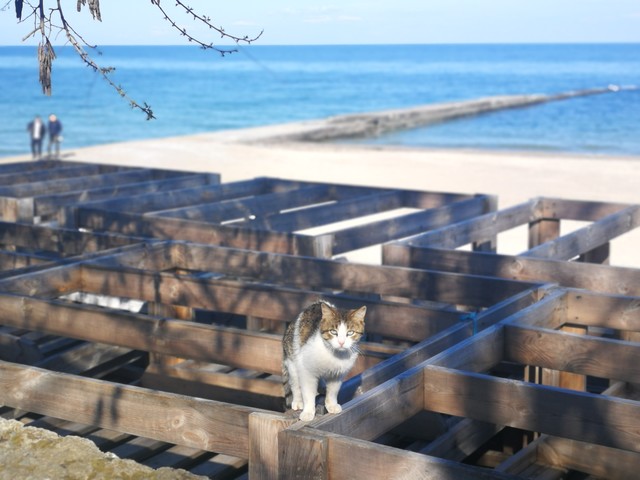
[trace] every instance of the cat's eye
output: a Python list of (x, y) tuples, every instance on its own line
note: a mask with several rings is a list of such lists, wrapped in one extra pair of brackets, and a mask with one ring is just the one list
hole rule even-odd
[(332, 329), (331, 331), (330, 329), (330, 333), (335, 336), (339, 335), (338, 334), (337, 330), (336, 329)]
[(354, 332), (356, 331), (350, 330), (347, 332), (347, 336), (351, 337), (352, 336), (356, 333)]

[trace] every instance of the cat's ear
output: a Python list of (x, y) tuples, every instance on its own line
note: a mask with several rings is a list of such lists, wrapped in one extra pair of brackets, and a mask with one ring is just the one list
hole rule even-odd
[(328, 304), (324, 302), (320, 302), (321, 306), (322, 316), (324, 318), (331, 318), (335, 316), (335, 312), (333, 308)]
[(351, 311), (351, 316), (354, 320), (362, 322), (364, 322), (364, 320), (367, 308), (366, 306), (363, 306), (359, 308), (359, 309)]

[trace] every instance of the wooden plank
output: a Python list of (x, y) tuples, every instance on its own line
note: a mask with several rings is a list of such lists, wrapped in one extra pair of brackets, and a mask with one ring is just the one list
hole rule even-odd
[(249, 477), (264, 480), (274, 480), (279, 478), (279, 447), (278, 438), (280, 433), (293, 424), (298, 420), (280, 415), (264, 413), (252, 413), (249, 417)]
[(625, 204), (609, 202), (587, 201), (581, 200), (563, 199), (548, 197), (541, 197), (541, 210), (540, 217), (592, 222), (597, 221), (605, 217), (616, 213), (629, 207), (629, 204)]
[(106, 167), (95, 164), (67, 164), (58, 168), (35, 171), (31, 171), (16, 173), (0, 174), (0, 196), (16, 197), (15, 190), (21, 184), (37, 182), (45, 180), (53, 181), (52, 180), (94, 175), (107, 172), (108, 170), (115, 171), (119, 169), (116, 167)]
[[(81, 271), (79, 267), (73, 266), (52, 267), (44, 270), (0, 280), (0, 291), (8, 293), (23, 294), (30, 296), (47, 297), (56, 297), (76, 291), (81, 288)], [(28, 325), (25, 329), (31, 329)], [(0, 321), (1, 325), (5, 321)]]
[(513, 476), (444, 459), (433, 457), (332, 434), (322, 433), (328, 440), (327, 468), (331, 478), (348, 478), (354, 480), (385, 480), (390, 478), (420, 480), (440, 480), (446, 478), (465, 480), (513, 479), (518, 478)]
[(502, 426), (468, 419), (464, 419), (453, 426), (450, 430), (419, 450), (419, 453), (455, 461), (461, 462), (472, 454), (488, 441), (502, 430)]
[[(209, 185), (205, 185), (195, 188), (175, 190), (169, 195), (158, 192), (141, 193), (135, 196), (133, 204), (125, 199), (113, 199), (92, 203), (91, 208), (132, 213), (145, 213), (220, 201), (241, 197), (260, 195), (270, 192), (275, 188), (269, 180), (264, 178), (246, 180), (222, 184), (213, 182)], [(278, 185), (280, 190), (285, 191), (298, 188), (298, 184), (293, 182), (289, 185)]]
[(467, 338), (473, 334), (473, 330), (470, 324), (460, 323), (449, 328), (421, 342), (410, 348), (387, 359), (351, 378), (344, 382), (340, 391), (339, 399), (340, 403), (347, 402), (387, 381)]
[(598, 477), (610, 479), (628, 480), (637, 476), (640, 463), (640, 454), (589, 443), (555, 437), (545, 436), (544, 440), (538, 446), (538, 461), (547, 464), (581, 472)]
[(563, 236), (555, 240), (544, 243), (521, 254), (524, 256), (562, 260), (568, 260), (583, 253), (588, 252), (629, 231), (640, 226), (640, 205), (633, 205), (619, 212), (610, 215), (590, 225)]
[(436, 229), (407, 239), (406, 243), (413, 246), (434, 247), (449, 249), (454, 249), (475, 242), (479, 242), (496, 234), (516, 227), (525, 223), (535, 220), (537, 216), (538, 202), (530, 201), (502, 210), (482, 215)]
[(568, 322), (586, 326), (596, 326), (625, 331), (640, 332), (640, 297), (607, 295), (575, 290), (567, 290), (567, 302)]
[(255, 219), (255, 225), (261, 228), (280, 231), (296, 231), (320, 226), (395, 209), (403, 206), (401, 191), (384, 191), (354, 198), (342, 199), (332, 203), (305, 208), (301, 211), (293, 211), (260, 217)]
[(0, 164), (0, 174), (17, 173), (42, 170), (60, 167), (66, 163), (59, 160), (50, 160), (31, 161), (23, 161)]
[(637, 344), (604, 338), (595, 337), (566, 332), (562, 332), (541, 328), (524, 327), (513, 324), (505, 325), (505, 339), (504, 350), (505, 360), (527, 365), (531, 365), (604, 378), (634, 382), (640, 378), (640, 348)]
[(37, 197), (40, 195), (48, 195), (68, 192), (88, 190), (120, 184), (133, 183), (138, 183), (142, 181), (147, 180), (151, 177), (151, 172), (147, 169), (137, 168), (128, 169), (109, 173), (102, 173), (97, 170), (87, 175), (75, 177), (52, 179), (45, 178), (39, 181), (16, 185), (11, 187), (10, 191), (8, 186), (4, 188), (5, 194), (17, 197)]
[(2, 295), (0, 303), (0, 324), (10, 325), (78, 339), (200, 360), (277, 374), (281, 372), (281, 337), (229, 328), (206, 325), (177, 320), (159, 319), (135, 314), (89, 306), (83, 306), (46, 301), (33, 298), (8, 296)]
[(424, 365), (425, 408), (436, 412), (470, 418), (496, 424), (501, 424), (535, 432), (540, 432), (601, 445), (639, 452), (640, 448), (640, 403), (582, 392), (570, 391), (475, 373), (457, 371), (433, 365)]
[[(35, 208), (36, 214), (41, 216), (52, 215), (65, 206), (72, 206), (78, 203), (92, 202), (117, 197), (130, 197), (152, 192), (164, 192), (166, 197), (169, 192), (180, 189), (191, 189), (214, 183), (215, 176), (198, 174), (181, 176), (174, 178), (141, 181), (137, 183), (112, 183), (102, 187), (95, 187), (61, 193), (38, 195), (35, 199)], [(134, 202), (133, 208), (137, 207)]]
[(341, 413), (337, 415), (328, 414), (314, 420), (311, 425), (316, 429), (371, 441), (419, 412), (423, 409), (423, 401), (422, 372), (420, 368), (416, 367), (394, 377), (383, 384), (370, 390), (346, 404), (342, 405), (343, 409)]
[(38, 225), (29, 225), (10, 222), (0, 222), (0, 244), (11, 246), (20, 247), (37, 251), (52, 252), (59, 256), (74, 255), (132, 244), (138, 240), (125, 236), (92, 232), (83, 232), (70, 229), (54, 228)]
[(484, 197), (477, 197), (436, 208), (404, 215), (398, 217), (369, 223), (364, 225), (333, 232), (334, 240), (333, 250), (334, 254), (338, 254), (410, 236), (448, 224), (454, 223), (484, 213), (485, 201)]
[(140, 381), (140, 386), (190, 396), (209, 399), (268, 410), (277, 411), (282, 411), (284, 404), (282, 383), (256, 378), (250, 378), (199, 370), (190, 371), (169, 367), (150, 367), (145, 372)]
[[(395, 338), (419, 341), (460, 321), (461, 313), (414, 305), (372, 300), (276, 286), (231, 280), (199, 279), (164, 273), (152, 274), (147, 272), (130, 270), (112, 270), (95, 266), (83, 266), (83, 287), (85, 292), (100, 293), (109, 292), (112, 296), (129, 297), (168, 304), (184, 305), (216, 311), (233, 313), (282, 321), (289, 321), (295, 318), (305, 306), (321, 297), (347, 308), (358, 308), (363, 305), (371, 307), (367, 315), (367, 331)], [(389, 322), (388, 318), (394, 318), (393, 323)]]
[(214, 223), (220, 223), (231, 220), (240, 219), (250, 220), (289, 209), (300, 208), (330, 201), (340, 198), (348, 198), (357, 194), (357, 189), (338, 188), (328, 185), (313, 185), (289, 191), (256, 195), (250, 198), (233, 199), (223, 202), (210, 203), (176, 209), (155, 212), (152, 214), (165, 217), (181, 218)]
[(80, 206), (77, 210), (76, 225), (80, 228), (87, 228), (93, 230), (114, 232), (141, 237), (174, 240), (182, 240), (206, 244), (301, 255), (322, 256), (331, 255), (331, 251), (324, 248), (318, 244), (315, 238), (279, 232), (270, 232), (262, 230), (252, 230), (245, 227), (238, 227), (230, 225), (214, 225), (207, 223), (170, 218), (145, 216), (120, 212), (113, 212)]
[(174, 259), (176, 267), (196, 271), (220, 272), (230, 276), (249, 277), (259, 280), (303, 287), (317, 286), (354, 292), (373, 293), (448, 303), (487, 307), (532, 287), (533, 283), (524, 283), (451, 273), (401, 268), (391, 266), (369, 265), (306, 257), (300, 257), (261, 252), (188, 244), (181, 244), (174, 247)]
[(508, 255), (403, 246), (396, 244), (384, 245), (384, 255), (383, 264), (388, 265), (401, 265), (410, 267), (484, 276), (490, 276), (529, 282), (544, 282), (557, 283), (564, 286), (620, 295), (633, 295), (640, 296), (640, 269), (562, 261)]
[(185, 446), (248, 458), (248, 418), (254, 409), (202, 399), (155, 391), (66, 374), (56, 373), (41, 369), (0, 362), (0, 403), (15, 408), (120, 431), (139, 436)]
[(439, 207), (444, 205), (462, 201), (474, 198), (482, 197), (487, 204), (492, 204), (496, 197), (491, 195), (481, 194), (466, 194), (446, 192), (411, 190), (402, 190), (403, 200), (404, 206), (420, 209), (430, 209)]
[[(34, 265), (41, 265), (52, 261), (51, 256), (34, 255), (0, 251), (0, 271), (13, 271)], [(9, 272), (10, 274), (14, 274), (16, 272)]]

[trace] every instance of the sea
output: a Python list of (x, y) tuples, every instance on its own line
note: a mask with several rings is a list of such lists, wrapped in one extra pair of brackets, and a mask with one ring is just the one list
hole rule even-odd
[(238, 52), (224, 56), (192, 46), (104, 46), (90, 52), (101, 67), (113, 67), (112, 81), (137, 102), (150, 104), (156, 119), (146, 121), (146, 115), (130, 106), (100, 75), (84, 64), (70, 46), (56, 47), (52, 78), (52, 96), (44, 96), (38, 81), (37, 51), (30, 46), (0, 47), (0, 157), (29, 153), (26, 125), (36, 114), (45, 117), (54, 112), (64, 124), (63, 149), (117, 142), (227, 130), (321, 118), (337, 115), (392, 109), (500, 95), (562, 92), (616, 86), (609, 93), (490, 113), (358, 141), (365, 144), (423, 147), (513, 150), (604, 155), (640, 156), (640, 44), (489, 44), (485, 45), (424, 45), (238, 46)]

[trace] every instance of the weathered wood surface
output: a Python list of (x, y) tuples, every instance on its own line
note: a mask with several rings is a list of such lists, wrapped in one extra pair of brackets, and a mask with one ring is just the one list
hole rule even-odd
[[(533, 283), (508, 281), (444, 272), (342, 262), (325, 259), (312, 258), (190, 244), (176, 244), (171, 246), (172, 267), (192, 271), (219, 272), (225, 275), (256, 279), (265, 282), (304, 287), (315, 286), (370, 294), (389, 295), (444, 303), (488, 307), (535, 286)], [(127, 265), (128, 259), (123, 258), (122, 262)], [(134, 255), (131, 260), (137, 261)]]
[(640, 349), (637, 345), (627, 342), (604, 338), (592, 337), (540, 328), (522, 327), (515, 325), (506, 325), (505, 330), (505, 360), (527, 365), (531, 365), (604, 378), (636, 382), (640, 379)]
[(216, 175), (188, 175), (165, 179), (149, 180), (142, 179), (135, 183), (125, 183), (107, 184), (101, 187), (85, 188), (61, 193), (49, 194), (40, 194), (34, 198), (34, 204), (35, 214), (39, 216), (50, 216), (59, 212), (64, 207), (72, 207), (79, 203), (92, 202), (108, 198), (121, 197), (137, 197), (146, 192), (163, 192), (166, 196), (177, 190), (198, 188), (204, 185), (215, 184), (217, 180)]
[[(237, 182), (209, 189), (213, 194), (206, 198), (203, 191), (182, 196), (175, 202), (171, 196), (147, 195), (132, 200), (136, 207), (131, 208), (132, 201), (114, 200), (81, 205), (73, 212), (78, 227), (121, 232), (130, 235), (169, 239), (175, 239), (258, 250), (327, 257), (405, 237), (484, 213), (495, 207), (495, 198), (485, 195), (467, 195), (381, 189), (317, 183), (292, 183), (277, 179), (262, 178), (254, 181)], [(365, 224), (336, 227), (331, 232), (314, 235), (293, 232), (330, 224), (344, 220), (357, 220)], [(369, 215), (400, 208), (418, 209), (419, 211), (381, 220), (365, 219)], [(309, 215), (301, 216), (308, 209)]]
[(634, 205), (607, 216), (588, 226), (554, 240), (548, 241), (521, 254), (523, 256), (561, 260), (569, 260), (574, 257), (588, 252), (627, 232), (640, 226), (640, 205)]
[(299, 430), (286, 430), (279, 435), (280, 451), (280, 478), (303, 479), (338, 479), (345, 478), (366, 480), (370, 479), (381, 480), (389, 478), (431, 480), (446, 478), (467, 479), (514, 479), (518, 477), (433, 457), (423, 455), (413, 452), (405, 451), (326, 432), (307, 428)]
[[(39, 369), (0, 361), (0, 403), (11, 407), (98, 426), (166, 442), (247, 458), (249, 453), (248, 426), (248, 417), (255, 409), (156, 391)], [(64, 391), (64, 399), (59, 395)]]
[(588, 263), (568, 262), (519, 256), (434, 248), (415, 248), (397, 244), (384, 245), (384, 264), (403, 266), (430, 270), (501, 278), (532, 282), (557, 283), (562, 286), (585, 289), (597, 292), (626, 295), (640, 295), (640, 270), (638, 269)]
[(31, 171), (7, 173), (0, 173), (0, 197), (7, 194), (11, 195), (13, 187), (18, 184), (23, 184), (37, 182), (47, 180), (52, 180), (94, 175), (104, 173), (116, 171), (123, 167), (109, 166), (105, 166), (97, 164), (66, 163), (59, 167), (51, 169), (43, 169)]
[(447, 414), (466, 417), (497, 424), (502, 424), (524, 429), (610, 447), (640, 452), (640, 403), (583, 392), (576, 392), (468, 372), (464, 372), (436, 366), (424, 366), (425, 409)]

